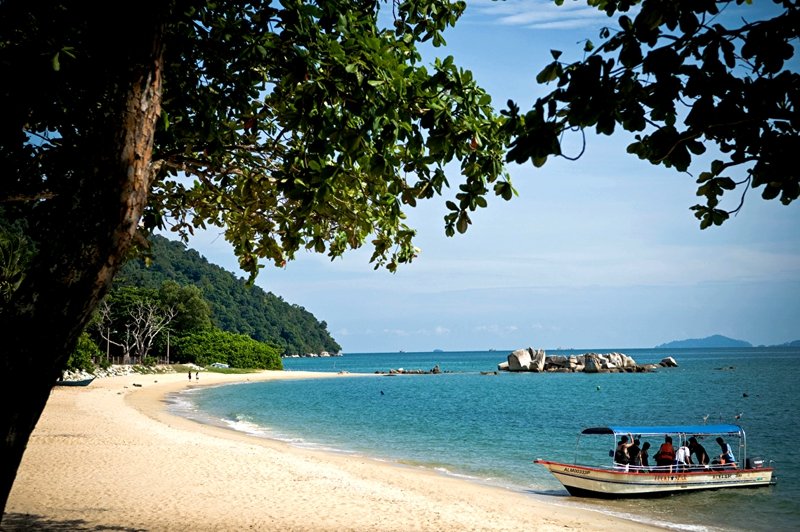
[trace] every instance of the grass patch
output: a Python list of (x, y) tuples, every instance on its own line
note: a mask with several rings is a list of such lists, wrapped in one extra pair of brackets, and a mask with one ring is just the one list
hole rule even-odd
[[(225, 368), (207, 367), (201, 372), (208, 373), (233, 374), (245, 374), (256, 373), (264, 371), (260, 369), (242, 368)], [(194, 366), (180, 364), (176, 364), (171, 366), (176, 373), (186, 373), (190, 372), (194, 373), (198, 371)]]

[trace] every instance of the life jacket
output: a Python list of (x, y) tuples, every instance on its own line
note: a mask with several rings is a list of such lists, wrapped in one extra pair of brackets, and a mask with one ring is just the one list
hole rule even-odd
[(664, 442), (661, 446), (656, 456), (656, 460), (675, 460), (675, 453), (674, 449), (672, 445)]

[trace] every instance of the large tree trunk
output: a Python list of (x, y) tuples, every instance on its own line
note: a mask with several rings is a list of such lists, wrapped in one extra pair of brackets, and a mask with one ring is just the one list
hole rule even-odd
[(73, 196), (48, 199), (47, 216), (37, 224), (38, 252), (12, 302), (3, 311), (0, 323), (0, 450), (0, 520), (4, 513), (10, 492), (30, 436), (45, 406), (51, 390), (96, 306), (108, 290), (113, 277), (123, 262), (136, 235), (137, 226), (146, 203), (151, 180), (150, 167), (155, 127), (161, 104), (161, 79), (163, 60), (163, 31), (157, 7), (148, 2), (134, 7), (139, 13), (126, 13), (127, 32), (103, 16), (96, 15), (91, 23), (97, 41), (108, 48), (100, 56), (117, 62), (113, 64), (97, 64), (96, 78), (85, 81), (102, 86), (98, 93), (115, 95), (108, 111), (108, 124), (99, 124), (82, 144), (64, 155), (73, 159), (75, 172)]

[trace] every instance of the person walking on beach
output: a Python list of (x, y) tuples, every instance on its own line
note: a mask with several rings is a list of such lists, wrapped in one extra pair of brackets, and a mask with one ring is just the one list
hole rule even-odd
[(199, 371), (195, 373), (195, 380), (198, 381), (199, 381)]
[(192, 379), (192, 373), (190, 370), (188, 373), (188, 377), (191, 382)]

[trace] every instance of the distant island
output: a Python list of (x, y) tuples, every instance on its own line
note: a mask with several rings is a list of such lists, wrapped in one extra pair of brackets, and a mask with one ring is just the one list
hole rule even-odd
[[(697, 339), (688, 339), (672, 341), (655, 346), (656, 349), (708, 348), (741, 348), (756, 347), (748, 341), (734, 339), (721, 335), (713, 335), (708, 337)], [(800, 347), (800, 339), (779, 344), (769, 346), (761, 345), (757, 347)]]
[(778, 344), (778, 347), (800, 347), (800, 340), (794, 340), (796, 341), (792, 341), (781, 344)]
[(658, 349), (681, 348), (732, 348), (753, 347), (752, 344), (746, 341), (734, 339), (720, 335), (715, 335), (704, 338), (677, 340), (655, 346)]

